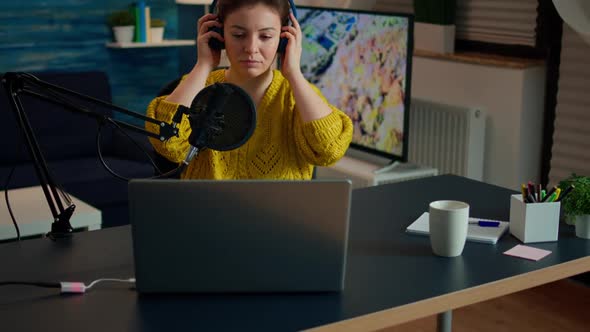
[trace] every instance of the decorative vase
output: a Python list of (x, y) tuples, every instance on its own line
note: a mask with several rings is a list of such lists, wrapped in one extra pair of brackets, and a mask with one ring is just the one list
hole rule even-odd
[(449, 54), (454, 53), (455, 45), (455, 24), (444, 25), (419, 22), (415, 22), (414, 26), (415, 42), (414, 49), (444, 54)]
[(151, 42), (162, 42), (163, 40), (164, 31), (164, 27), (152, 27), (150, 28), (151, 34)]
[(576, 236), (582, 238), (586, 239), (590, 239), (590, 215), (586, 214), (588, 215), (580, 215), (575, 217), (575, 228)]
[(133, 41), (134, 37), (134, 32), (135, 26), (115, 26), (111, 29), (113, 29), (114, 37), (116, 42), (121, 43), (129, 43)]

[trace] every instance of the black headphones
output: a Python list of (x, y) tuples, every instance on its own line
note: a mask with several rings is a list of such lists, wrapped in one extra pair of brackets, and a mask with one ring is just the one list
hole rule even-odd
[[(216, 50), (221, 50), (225, 48), (224, 43), (220, 41), (216, 38), (211, 38), (209, 41), (209, 48)], [(280, 38), (278, 49), (277, 52), (282, 54), (285, 52), (288, 41), (288, 38)], [(294, 4), (293, 0), (288, 0), (291, 12), (292, 12), (296, 19), (297, 18), (296, 7)], [(213, 1), (210, 7), (210, 13), (213, 13), (216, 9), (217, 4), (217, 0), (213, 0)], [(223, 28), (213, 27), (208, 30), (210, 31), (213, 30), (223, 36)]]

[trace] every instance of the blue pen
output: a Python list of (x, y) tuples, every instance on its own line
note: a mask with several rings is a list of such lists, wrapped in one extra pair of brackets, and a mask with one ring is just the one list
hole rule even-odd
[(472, 224), (476, 224), (481, 227), (499, 227), (500, 223), (499, 221), (477, 220), (479, 221), (471, 221), (468, 223)]

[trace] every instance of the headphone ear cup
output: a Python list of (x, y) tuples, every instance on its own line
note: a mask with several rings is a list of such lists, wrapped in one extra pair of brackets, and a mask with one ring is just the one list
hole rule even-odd
[[(211, 49), (216, 50), (221, 50), (225, 49), (225, 44), (216, 38), (214, 37), (210, 38), (208, 44)], [(209, 31), (214, 31), (218, 33), (222, 36), (224, 35), (223, 28), (217, 27), (213, 27), (208, 30)]]
[(281, 37), (280, 39), (278, 47), (277, 52), (281, 54), (284, 54), (285, 51), (288, 43), (288, 38)]

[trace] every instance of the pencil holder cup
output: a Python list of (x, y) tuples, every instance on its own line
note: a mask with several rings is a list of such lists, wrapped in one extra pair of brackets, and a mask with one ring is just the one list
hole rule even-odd
[(522, 195), (517, 194), (511, 196), (510, 209), (510, 226), (509, 224), (510, 233), (520, 240), (524, 243), (545, 242), (557, 241), (558, 237), (560, 205), (560, 202), (537, 203), (525, 203), (522, 199)]

